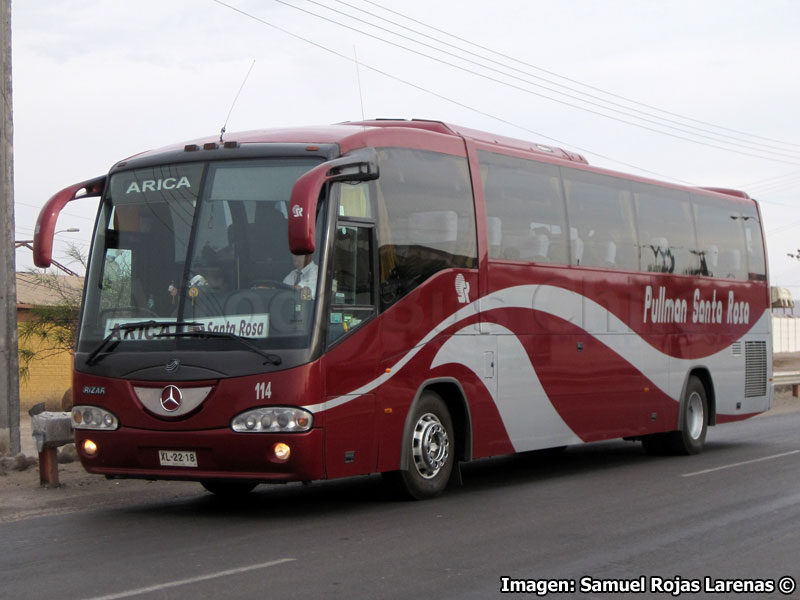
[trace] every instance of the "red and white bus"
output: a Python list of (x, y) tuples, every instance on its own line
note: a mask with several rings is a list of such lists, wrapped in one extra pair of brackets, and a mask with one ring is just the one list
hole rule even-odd
[(256, 131), (145, 152), (117, 163), (106, 176), (76, 184), (56, 194), (43, 208), (36, 227), (35, 258), (38, 267), (49, 266), (58, 211), (77, 196), (100, 196), (75, 357), (72, 415), (79, 455), (87, 471), (114, 477), (197, 480), (217, 494), (250, 491), (258, 482), (298, 482), (382, 472), (415, 499), (440, 494), (461, 461), (615, 438), (641, 440), (647, 450), (693, 454), (702, 450), (708, 426), (746, 418), (769, 409), (772, 401), (769, 290), (759, 207), (745, 192), (681, 187), (595, 168), (576, 153), (431, 121), (376, 120), (315, 128)]

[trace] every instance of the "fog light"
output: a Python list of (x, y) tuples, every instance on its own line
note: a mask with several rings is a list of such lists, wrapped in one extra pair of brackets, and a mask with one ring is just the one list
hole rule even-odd
[(91, 440), (87, 439), (83, 441), (82, 447), (83, 451), (87, 456), (92, 457), (96, 456), (98, 449), (96, 444)]
[(288, 460), (290, 456), (291, 452), (290, 448), (287, 444), (283, 443), (276, 443), (273, 449), (275, 457), (279, 460), (284, 462)]

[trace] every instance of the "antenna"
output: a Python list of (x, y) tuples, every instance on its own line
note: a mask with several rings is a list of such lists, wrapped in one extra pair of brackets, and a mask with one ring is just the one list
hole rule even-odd
[(354, 44), (353, 48), (356, 70), (358, 86), (361, 109), (362, 122), (365, 120), (363, 97), (361, 84), (360, 73), (360, 65), (358, 59), (356, 50), (356, 46)]
[(220, 137), (219, 141), (222, 143), (227, 124), (233, 110), (245, 84), (248, 79), (255, 64), (256, 60), (254, 59), (251, 64), (239, 89), (234, 99), (220, 132)]

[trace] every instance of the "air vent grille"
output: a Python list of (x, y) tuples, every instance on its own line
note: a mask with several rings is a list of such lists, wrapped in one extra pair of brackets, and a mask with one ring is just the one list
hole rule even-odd
[(756, 397), (765, 396), (767, 392), (767, 361), (766, 342), (760, 341), (745, 342), (746, 377), (745, 382), (745, 397)]

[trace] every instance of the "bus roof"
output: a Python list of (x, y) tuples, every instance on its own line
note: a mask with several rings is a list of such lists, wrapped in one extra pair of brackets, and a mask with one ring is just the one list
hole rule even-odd
[[(581, 155), (555, 147), (507, 137), (431, 120), (376, 119), (356, 122), (346, 122), (332, 125), (256, 130), (226, 133), (224, 137), (225, 141), (235, 141), (241, 144), (262, 143), (284, 143), (337, 144), (342, 148), (342, 152), (372, 144), (391, 134), (391, 130), (413, 130), (457, 138), (466, 138), (471, 140), (574, 162), (588, 164), (587, 160)], [(187, 146), (195, 145), (202, 147), (206, 144), (219, 143), (219, 136), (213, 136), (151, 150), (130, 157), (126, 160), (180, 150)]]
[[(319, 126), (265, 129), (226, 133), (223, 140), (240, 144), (306, 144), (311, 145), (336, 144), (342, 153), (363, 147), (411, 143), (412, 139), (420, 134), (437, 138), (446, 146), (464, 139), (505, 149), (538, 155), (543, 158), (570, 162), (589, 168), (589, 162), (581, 155), (564, 149), (495, 134), (434, 120), (414, 119), (375, 119)], [(753, 200), (746, 192), (716, 187), (695, 187), (672, 184), (630, 174), (594, 167), (593, 170), (630, 179), (716, 194), (723, 194), (752, 204)], [(164, 153), (221, 145), (217, 135), (147, 151), (127, 158), (118, 165), (129, 160), (156, 156)]]

